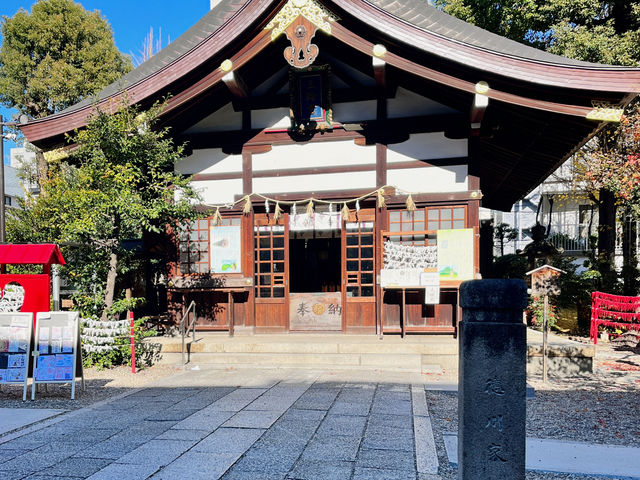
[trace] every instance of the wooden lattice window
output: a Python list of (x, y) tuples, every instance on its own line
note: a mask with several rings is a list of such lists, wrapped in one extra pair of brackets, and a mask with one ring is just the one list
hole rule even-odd
[(402, 210), (400, 211), (389, 211), (389, 232), (406, 232), (405, 235), (394, 236), (390, 237), (391, 241), (401, 243), (407, 245), (425, 245), (427, 240), (425, 224), (425, 209), (420, 209), (413, 211)]
[(389, 232), (401, 234), (399, 235), (391, 235), (388, 237), (391, 241), (407, 245), (436, 245), (437, 230), (448, 229), (461, 229), (466, 227), (466, 207), (462, 206), (449, 206), (445, 207), (431, 207), (421, 208), (414, 211), (401, 210), (389, 212)]
[(285, 298), (286, 265), (285, 246), (285, 226), (273, 225), (271, 226), (257, 226), (254, 228), (255, 250), (255, 285), (256, 297), (261, 298)]
[(344, 234), (346, 237), (346, 288), (347, 296), (352, 297), (373, 297), (375, 292), (374, 285), (375, 273), (374, 264), (374, 222), (346, 222)]
[(466, 208), (463, 206), (456, 206), (452, 207), (433, 207), (427, 208), (427, 217), (428, 221), (427, 228), (429, 230), (452, 229), (462, 229), (466, 227)]
[[(193, 220), (181, 226), (178, 235), (179, 261), (179, 270), (181, 275), (194, 274), (206, 274), (210, 273), (210, 257), (209, 253), (210, 243), (210, 229), (212, 225), (212, 218)], [(233, 218), (224, 218), (220, 223), (221, 226), (240, 226), (242, 221), (238, 216)]]

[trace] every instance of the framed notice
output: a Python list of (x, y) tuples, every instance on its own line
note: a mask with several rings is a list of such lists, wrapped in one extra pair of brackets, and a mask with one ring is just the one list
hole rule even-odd
[(36, 319), (34, 346), (33, 353), (34, 359), (32, 393), (32, 401), (35, 397), (36, 383), (72, 383), (71, 399), (75, 399), (75, 382), (77, 377), (82, 378), (82, 386), (84, 390), (84, 381), (81, 352), (79, 316), (78, 312), (38, 312)]
[(210, 229), (210, 259), (211, 273), (223, 274), (242, 273), (242, 247), (241, 226), (212, 226)]
[(425, 288), (425, 304), (435, 305), (440, 303), (440, 280), (438, 272), (423, 272), (420, 276), (420, 285)]
[(450, 230), (437, 230), (437, 236), (438, 258), (438, 269), (440, 280), (445, 280), (461, 281), (474, 279), (474, 233), (473, 229), (452, 229)]
[(0, 384), (23, 384), (23, 401), (26, 401), (27, 391), (27, 385), (30, 362), (30, 358), (29, 354), (33, 331), (33, 316), (31, 312), (19, 313), (0, 313)]

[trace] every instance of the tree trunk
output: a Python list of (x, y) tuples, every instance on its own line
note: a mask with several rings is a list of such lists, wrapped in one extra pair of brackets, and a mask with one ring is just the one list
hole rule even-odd
[(44, 194), (43, 185), (46, 180), (47, 180), (49, 167), (44, 155), (44, 151), (41, 149), (36, 147), (36, 153), (37, 175), (37, 180), (38, 186), (40, 190), (40, 194)]
[(117, 270), (118, 256), (117, 252), (114, 247), (110, 255), (109, 268), (107, 275), (106, 288), (105, 293), (104, 308), (101, 319), (103, 320), (107, 320), (107, 311), (112, 307), (114, 300), (115, 289), (117, 274)]
[(628, 0), (614, 0), (613, 4), (612, 15), (614, 19), (614, 26), (616, 34), (620, 35), (625, 33), (632, 28), (632, 3)]
[(616, 236), (615, 232), (616, 220), (616, 207), (614, 194), (610, 191), (605, 189), (601, 189), (599, 199), (599, 214), (598, 237), (598, 269), (602, 275), (603, 285), (608, 287), (615, 274), (614, 262), (615, 258), (615, 244)]

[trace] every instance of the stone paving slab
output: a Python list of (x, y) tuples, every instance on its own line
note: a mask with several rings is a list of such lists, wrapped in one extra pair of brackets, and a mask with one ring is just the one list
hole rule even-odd
[(160, 381), (154, 388), (141, 389), (107, 402), (63, 415), (55, 423), (27, 429), (22, 436), (11, 437), (0, 444), (0, 479), (5, 480), (31, 478), (89, 478), (93, 480), (118, 479), (171, 479), (175, 478), (241, 480), (340, 480), (399, 479), (430, 480), (417, 470), (416, 446), (429, 431), (419, 423), (429, 421), (424, 402), (424, 386), (417, 385), (415, 376), (405, 376), (402, 382), (379, 375), (341, 372), (335, 375), (326, 371), (286, 369), (258, 371), (208, 370), (202, 369)]
[(413, 471), (401, 470), (403, 471), (395, 470), (366, 468), (356, 467), (352, 480), (416, 480), (416, 473)]
[(22, 409), (0, 408), (0, 435), (2, 435), (9, 432), (60, 414), (66, 410), (52, 409)]
[[(613, 478), (640, 479), (640, 448), (611, 445), (600, 445), (547, 439), (527, 438), (526, 445), (526, 469), (547, 472), (570, 473), (584, 475), (599, 475)], [(457, 465), (457, 434), (445, 434), (443, 436), (448, 459), (452, 465)]]
[(284, 412), (278, 411), (256, 411), (244, 410), (237, 413), (230, 419), (221, 426), (225, 427), (248, 428), (260, 428), (265, 429), (271, 427), (275, 422)]
[(113, 463), (87, 478), (90, 480), (112, 480), (116, 479), (137, 480), (145, 480), (155, 473), (158, 469), (158, 467), (151, 465), (136, 465)]

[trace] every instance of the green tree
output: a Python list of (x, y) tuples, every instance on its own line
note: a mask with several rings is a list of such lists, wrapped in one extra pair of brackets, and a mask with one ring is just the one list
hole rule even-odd
[[(81, 5), (69, 0), (39, 0), (32, 7), (31, 12), (21, 9), (11, 18), (3, 16), (1, 22), (2, 44), (0, 48), (0, 103), (32, 118), (39, 118), (56, 113), (82, 100), (90, 97), (132, 69), (131, 59), (119, 51), (115, 46), (111, 27), (98, 11), (88, 13)], [(48, 174), (48, 165), (41, 150), (36, 148), (38, 182), (41, 188)]]
[(183, 148), (174, 145), (166, 129), (155, 130), (161, 106), (157, 105), (143, 113), (136, 107), (121, 106), (113, 115), (99, 110), (91, 119), (86, 129), (74, 133), (68, 140), (78, 146), (71, 157), (52, 164), (49, 177), (45, 184), (46, 195), (27, 196), (23, 209), (12, 210), (7, 226), (8, 236), (11, 241), (46, 241), (69, 245), (64, 253), (76, 259), (68, 267), (68, 274), (78, 286), (86, 299), (98, 299), (95, 309), (101, 318), (106, 318), (119, 295), (116, 289), (118, 276), (135, 268), (131, 255), (123, 246), (123, 240), (140, 239), (147, 233), (160, 233), (194, 215), (193, 202), (198, 197), (188, 184), (189, 180), (174, 172), (173, 166), (183, 155)]
[(111, 27), (98, 11), (88, 13), (81, 5), (69, 0), (40, 0), (32, 6), (31, 12), (21, 9), (11, 18), (3, 16), (1, 25), (2, 43), (0, 50), (0, 103), (35, 118), (40, 118), (57, 112), (93, 95), (132, 69), (130, 58), (121, 53), (115, 46)]
[(511, 242), (517, 238), (518, 232), (517, 230), (506, 223), (501, 223), (494, 227), (494, 239), (499, 242), (500, 248), (500, 255), (504, 257), (504, 247), (505, 243)]
[(586, 61), (622, 65), (638, 65), (640, 58), (640, 1), (630, 0), (436, 0), (434, 4), (448, 13), (480, 27), (510, 39), (528, 44), (561, 55)]

